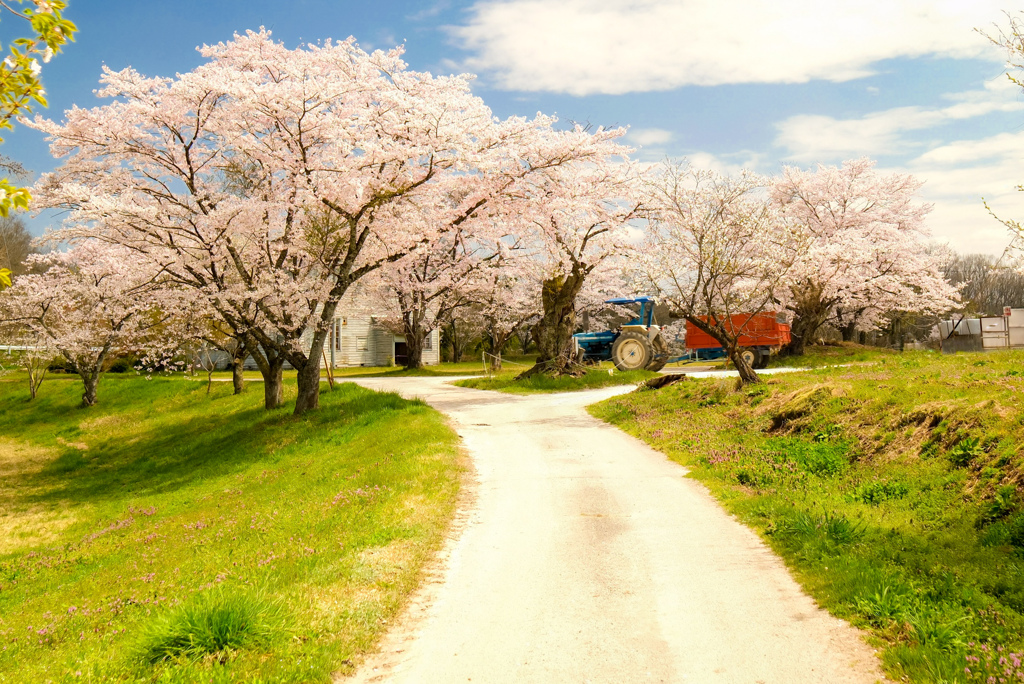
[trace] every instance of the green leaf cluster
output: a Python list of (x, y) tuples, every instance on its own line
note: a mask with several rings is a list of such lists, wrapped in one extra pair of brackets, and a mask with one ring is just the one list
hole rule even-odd
[[(30, 36), (14, 39), (8, 47), (9, 53), (0, 64), (0, 130), (13, 128), (12, 119), (30, 114), (35, 103), (46, 107), (45, 90), (40, 79), (41, 62), (45, 63), (69, 41), (73, 41), (77, 26), (61, 15), (66, 6), (65, 0), (0, 0), (0, 13), (8, 13), (30, 24)], [(0, 181), (0, 216), (6, 216), (12, 208), (27, 208), (31, 198), (27, 189), (16, 187), (5, 178)]]

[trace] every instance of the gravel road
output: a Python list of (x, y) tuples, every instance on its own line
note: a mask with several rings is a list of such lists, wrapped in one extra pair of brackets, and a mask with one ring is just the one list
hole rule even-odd
[(782, 562), (749, 530), (724, 511), (699, 483), (684, 477), (686, 470), (632, 437), (587, 415), (584, 406), (633, 388), (619, 387), (578, 393), (519, 396), (457, 388), (435, 378), (358, 379), (363, 386), (419, 397), (450, 416), (476, 468), (459, 519), (436, 567), (400, 621), (354, 677), (353, 682), (527, 684), (664, 682), (778, 684), (870, 683), (884, 681), (874, 653), (858, 630), (820, 610), (792, 579)]

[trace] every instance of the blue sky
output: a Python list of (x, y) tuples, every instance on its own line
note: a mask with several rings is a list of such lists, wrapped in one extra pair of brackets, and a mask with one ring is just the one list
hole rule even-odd
[[(685, 156), (695, 164), (731, 171), (743, 168), (774, 174), (785, 164), (809, 166), (866, 155), (878, 160), (880, 169), (912, 172), (925, 183), (923, 198), (936, 205), (929, 221), (934, 238), (964, 252), (1000, 253), (1007, 242), (1005, 229), (985, 213), (982, 195), (1007, 216), (1024, 217), (1024, 199), (1014, 186), (1024, 181), (1024, 94), (1004, 77), (1004, 56), (973, 29), (991, 29), (1006, 5), (992, 0), (775, 0), (771, 2), (747, 0), (453, 0), (373, 3), (321, 0), (176, 0), (70, 0), (66, 15), (80, 25), (79, 39), (43, 69), (51, 106), (45, 115), (57, 118), (66, 107), (99, 104), (93, 93), (103, 64), (118, 69), (130, 65), (148, 75), (171, 75), (199, 64), (195, 46), (229, 39), (234, 32), (265, 26), (288, 45), (354, 35), (364, 48), (384, 48), (404, 43), (410, 68), (438, 73), (471, 72), (478, 75), (474, 88), (499, 117), (553, 112), (563, 120), (629, 126), (628, 141), (643, 161)], [(54, 167), (41, 135), (21, 127), (8, 135), (0, 151), (39, 173)], [(2, 18), (0, 40), (22, 30), (14, 18)], [(55, 219), (45, 215), (29, 222), (37, 234)]]

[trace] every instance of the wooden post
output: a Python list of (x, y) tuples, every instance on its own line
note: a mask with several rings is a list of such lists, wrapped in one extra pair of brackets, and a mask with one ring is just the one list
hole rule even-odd
[(327, 373), (330, 388), (333, 390), (335, 386), (333, 375), (333, 371), (330, 364), (328, 362), (326, 354), (326, 350), (322, 349), (322, 353)]

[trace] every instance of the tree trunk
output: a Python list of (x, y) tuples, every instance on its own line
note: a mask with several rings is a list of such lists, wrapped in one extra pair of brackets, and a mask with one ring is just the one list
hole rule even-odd
[(741, 349), (737, 344), (733, 344), (728, 350), (729, 357), (739, 375), (740, 384), (743, 385), (762, 382), (760, 378), (750, 365), (746, 363), (741, 354)]
[(320, 356), (311, 354), (308, 362), (297, 368), (297, 386), (298, 393), (295, 406), (294, 415), (300, 415), (306, 411), (318, 409), (319, 405), (320, 379)]
[(803, 355), (807, 345), (813, 343), (817, 333), (827, 318), (828, 310), (798, 310), (791, 329), (791, 341), (788, 347), (789, 353), (795, 355)]
[(538, 348), (538, 357), (534, 366), (517, 377), (526, 378), (538, 373), (560, 375), (573, 374), (572, 338), (576, 323), (575, 300), (583, 284), (584, 276), (575, 269), (568, 277), (559, 276), (544, 281), (542, 288), (543, 316), (532, 329), (533, 340)]
[(464, 350), (464, 344), (460, 338), (456, 323), (453, 319), (447, 326), (447, 336), (451, 350), (451, 362), (456, 363), (461, 361)]
[(844, 310), (840, 307), (836, 307), (836, 326), (840, 332), (844, 342), (852, 342), (856, 337), (857, 330), (856, 327), (858, 321), (863, 315), (864, 309), (850, 311)]
[(700, 330), (714, 338), (722, 347), (738, 372), (741, 386), (762, 381), (752, 367), (744, 361), (741, 355), (742, 350), (739, 344), (739, 331), (731, 331), (719, 320), (730, 321), (730, 316), (722, 316), (710, 315), (704, 320), (700, 317), (692, 315), (685, 315), (686, 320)]
[(424, 341), (425, 337), (420, 330), (419, 334), (407, 332), (405, 336), (407, 353), (407, 359), (404, 367), (409, 370), (417, 369), (421, 368), (423, 364), (422, 357), (424, 349)]
[(786, 350), (792, 355), (803, 355), (807, 344), (813, 343), (817, 332), (828, 318), (835, 303), (823, 301), (823, 291), (821, 286), (811, 281), (790, 288), (795, 302), (790, 308), (795, 315), (791, 330), (791, 342)]
[(280, 407), (283, 400), (283, 367), (284, 359), (280, 357), (275, 357), (269, 364), (268, 372), (263, 373), (265, 396), (265, 409), (270, 410)]
[(490, 358), (490, 371), (495, 372), (502, 370), (502, 354), (510, 339), (511, 333), (502, 333), (492, 330), (490, 334), (492, 345), (492, 352)]
[(46, 361), (40, 361), (37, 359), (31, 359), (27, 365), (28, 369), (28, 375), (30, 390), (30, 401), (36, 399), (38, 394), (38, 390), (44, 379), (48, 369), (48, 365)]
[(232, 354), (232, 374), (233, 394), (238, 395), (242, 393), (244, 388), (244, 364), (248, 354), (246, 345), (239, 343)]
[(519, 341), (520, 345), (520, 353), (524, 354), (528, 353), (529, 346), (531, 341), (530, 326), (524, 324), (516, 328), (515, 334)]
[[(98, 384), (101, 377), (104, 364), (110, 347), (108, 342), (101, 350), (91, 368), (87, 369), (83, 369), (80, 363), (74, 363), (83, 382), (84, 386), (84, 391), (82, 399), (82, 407), (89, 407), (94, 406), (97, 402), (97, 398)], [(69, 355), (65, 354), (65, 358), (72, 360)]]
[[(318, 409), (319, 404), (321, 361), (324, 345), (329, 335), (329, 326), (325, 325), (314, 331), (308, 358), (297, 354), (292, 355), (289, 359), (297, 372), (297, 396), (294, 415), (300, 415), (306, 411)], [(325, 305), (321, 317), (321, 321), (325, 322), (332, 321), (337, 307), (337, 302)]]
[(894, 343), (897, 344), (900, 352), (905, 352), (905, 336), (903, 332), (902, 320), (898, 317), (893, 318), (893, 331)]
[(425, 331), (421, 323), (422, 317), (421, 312), (411, 311), (403, 314), (403, 328), (407, 352), (407, 358), (404, 367), (409, 370), (422, 368), (422, 358), (425, 338), (429, 333)]
[(232, 374), (233, 394), (238, 395), (242, 393), (244, 388), (244, 362), (234, 362), (232, 368)]
[(253, 341), (249, 341), (246, 345), (264, 380), (265, 410), (277, 409), (281, 404), (283, 397), (283, 379), (282, 374), (284, 357), (272, 350), (268, 351)]
[(97, 400), (98, 383), (100, 378), (99, 369), (96, 368), (89, 372), (82, 371), (79, 376), (83, 379), (84, 391), (82, 398), (82, 407), (91, 407), (97, 404)]

